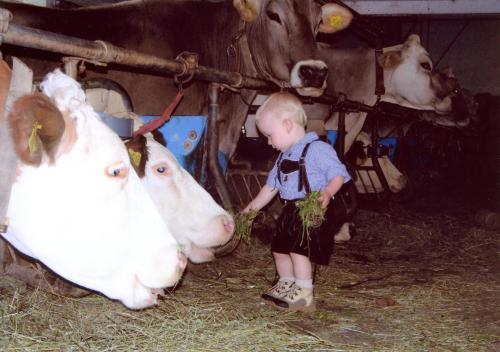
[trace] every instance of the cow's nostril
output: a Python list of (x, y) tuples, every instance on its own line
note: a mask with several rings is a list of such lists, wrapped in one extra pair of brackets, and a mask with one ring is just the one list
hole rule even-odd
[(233, 233), (235, 228), (235, 226), (234, 222), (232, 218), (227, 216), (224, 216), (222, 219), (223, 225), (227, 233)]
[(328, 68), (323, 68), (319, 70), (319, 77), (324, 80), (327, 76), (328, 72)]
[(325, 80), (328, 73), (328, 69), (324, 67), (311, 66), (307, 65), (302, 65), (299, 70), (299, 76), (301, 80), (304, 87), (315, 87), (319, 88), (323, 86)]
[(314, 70), (311, 66), (303, 65), (302, 67), (301, 65), (299, 72), (299, 76), (303, 79), (310, 79), (314, 74)]

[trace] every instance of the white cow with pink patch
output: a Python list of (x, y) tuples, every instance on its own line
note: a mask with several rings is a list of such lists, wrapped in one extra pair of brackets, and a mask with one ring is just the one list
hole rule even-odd
[(125, 143), (131, 155), (139, 155), (135, 166), (144, 186), (152, 198), (164, 220), (168, 225), (173, 235), (181, 246), (182, 250), (192, 263), (199, 263), (214, 260), (214, 247), (222, 245), (229, 241), (233, 235), (234, 229), (234, 222), (232, 216), (215, 202), (208, 192), (200, 186), (190, 174), (180, 166), (174, 155), (164, 146), (165, 142), (158, 132), (144, 136), (140, 135)]
[(100, 292), (110, 298), (119, 300), (129, 308), (138, 309), (156, 304), (159, 289), (175, 285), (180, 278), (187, 262), (170, 230), (144, 186), (132, 168), (127, 151), (119, 137), (101, 122), (100, 118), (86, 102), (84, 93), (77, 82), (59, 71), (48, 74), (41, 86), (45, 96), (39, 93), (22, 97), (15, 102), (9, 114), (15, 146), (20, 159), (17, 176), (13, 186), (7, 214), (10, 221), (5, 239), (23, 253), (40, 261), (62, 277), (84, 287)]
[[(224, 244), (232, 238), (234, 230), (234, 220), (179, 164), (171, 152), (150, 134), (136, 136), (124, 146), (120, 139), (103, 123), (89, 104), (79, 84), (69, 77), (57, 71), (48, 75), (41, 86), (44, 93), (24, 97), (17, 101), (9, 116), (14, 127), (13, 134), (17, 151), (23, 163), (14, 187), (8, 213), (11, 223), (5, 238), (20, 251), (42, 262), (64, 278), (84, 287), (101, 292), (111, 298), (120, 299), (128, 308), (143, 308), (157, 303), (156, 297), (162, 288), (175, 285), (186, 265), (186, 255), (194, 264), (214, 260), (214, 248)], [(34, 142), (37, 150), (29, 149)]]

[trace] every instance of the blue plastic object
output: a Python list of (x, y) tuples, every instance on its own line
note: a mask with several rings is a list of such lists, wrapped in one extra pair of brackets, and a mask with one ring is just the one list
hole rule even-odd
[[(181, 166), (193, 175), (196, 166), (194, 158), (188, 157), (194, 152), (203, 136), (206, 126), (207, 118), (204, 116), (179, 115), (177, 116), (173, 116), (164, 124), (159, 129), (160, 132), (166, 140), (168, 149), (174, 154)], [(160, 116), (142, 116), (143, 123), (147, 123), (157, 118)]]
[(229, 159), (228, 155), (219, 150), (218, 153), (218, 161), (221, 168), (222, 173), (225, 175), (226, 175), (228, 167)]
[(389, 148), (388, 157), (391, 161), (393, 160), (397, 144), (397, 138), (395, 137), (389, 137), (385, 138), (380, 138), (378, 139), (378, 143), (385, 146)]
[[(397, 144), (397, 138), (395, 137), (389, 137), (385, 138), (380, 138), (378, 139), (378, 143), (385, 146), (389, 148), (388, 156), (391, 161), (393, 160)], [(334, 148), (336, 140), (337, 136), (337, 131), (335, 130), (327, 130), (326, 133), (326, 138), (328, 143), (331, 144)]]
[(335, 144), (337, 136), (337, 130), (326, 130), (326, 138), (329, 144), (333, 146), (334, 148)]

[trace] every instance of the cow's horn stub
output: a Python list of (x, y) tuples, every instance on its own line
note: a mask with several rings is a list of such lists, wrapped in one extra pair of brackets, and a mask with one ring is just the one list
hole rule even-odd
[(417, 34), (410, 34), (407, 39), (406, 42), (406, 44), (413, 44), (420, 45), (421, 43), (420, 36)]
[(334, 33), (342, 30), (349, 26), (353, 18), (352, 13), (346, 8), (340, 5), (332, 3), (324, 4), (321, 9), (322, 13), (322, 20), (319, 26), (319, 31), (323, 33)]
[(242, 19), (246, 22), (253, 22), (257, 17), (259, 13), (260, 9), (261, 1), (259, 0), (233, 0), (233, 5)]

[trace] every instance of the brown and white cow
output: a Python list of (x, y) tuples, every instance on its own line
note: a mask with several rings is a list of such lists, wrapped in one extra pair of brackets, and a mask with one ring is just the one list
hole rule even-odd
[(201, 187), (191, 175), (179, 163), (174, 156), (165, 146), (165, 142), (159, 133), (154, 133), (155, 138), (149, 132), (146, 136), (140, 135), (134, 137), (126, 143), (134, 167), (173, 235), (181, 246), (183, 252), (193, 264), (214, 260), (214, 251), (212, 247), (223, 245), (231, 239), (234, 231), (234, 222), (232, 216), (216, 203), (207, 191)]
[[(227, 1), (216, 2), (184, 0), (172, 1), (150, 0), (132, 0), (110, 5), (69, 10), (43, 8), (5, 2), (0, 2), (0, 6), (13, 12), (13, 23), (87, 39), (108, 41), (115, 45), (164, 58), (174, 58), (183, 51), (199, 53), (200, 64), (228, 71), (237, 71), (244, 75), (257, 76), (272, 80), (280, 85), (297, 87), (301, 94), (316, 96), (323, 92), (327, 73), (325, 63), (317, 58), (316, 32), (335, 32), (349, 25), (352, 15), (341, 6), (334, 4), (320, 5), (316, 0), (233, 0), (233, 6)], [(143, 115), (159, 115), (177, 90), (170, 77), (148, 74), (136, 69), (132, 73), (110, 64), (105, 76), (122, 85), (130, 96), (136, 113)], [(244, 102), (253, 100), (256, 91), (242, 89), (239, 95), (227, 90), (221, 94), (219, 116), (219, 149), (229, 157), (233, 154), (249, 107)], [(184, 114), (206, 115), (208, 108), (206, 82), (191, 82), (183, 85), (187, 94), (175, 113)], [(20, 56), (28, 54), (5, 45), (4, 53)], [(46, 59), (42, 54), (30, 52), (33, 58)], [(88, 75), (98, 75), (88, 67)], [(36, 71), (40, 72), (40, 67), (30, 64)], [(97, 68), (97, 72), (104, 70)]]
[(21, 97), (13, 103), (9, 116), (14, 142), (20, 161), (7, 212), (10, 223), (4, 238), (21, 252), (43, 263), (62, 277), (84, 287), (100, 292), (110, 298), (119, 300), (129, 308), (138, 309), (154, 305), (158, 289), (174, 285), (179, 280), (186, 265), (186, 259), (144, 186), (131, 166), (128, 153), (119, 137), (103, 124), (90, 105), (85, 102), (85, 95), (77, 82), (59, 71), (47, 75), (41, 86), (45, 95), (38, 93)]
[[(353, 49), (336, 49), (324, 44), (320, 46), (320, 56), (328, 65), (332, 79), (328, 80), (327, 92), (331, 94), (344, 93), (348, 99), (361, 102), (368, 105), (374, 105), (378, 99), (375, 94), (376, 78), (376, 65), (382, 65), (385, 93), (380, 100), (419, 110), (431, 110), (441, 114), (447, 114), (453, 112), (457, 118), (462, 118), (462, 99), (457, 81), (450, 71), (440, 72), (434, 71), (432, 61), (428, 53), (421, 44), (419, 36), (412, 34), (403, 44), (383, 49), (383, 55), (376, 60), (374, 49), (367, 48)], [(365, 134), (360, 135), (366, 119), (366, 113), (360, 112), (346, 114), (346, 130), (345, 151), (347, 152), (358, 137), (365, 143), (371, 139)], [(392, 163), (387, 157), (382, 157), (380, 161), (392, 192), (398, 192), (405, 187), (407, 179)], [(329, 107), (314, 103), (311, 107), (306, 105), (306, 110), (309, 116), (314, 119), (328, 119)], [(325, 124), (325, 129), (336, 130), (338, 125), (338, 113), (334, 113)], [(371, 192), (379, 192), (383, 190), (381, 183), (376, 181), (374, 189), (367, 190)], [(362, 165), (371, 166), (371, 159), (363, 159)], [(358, 179), (358, 191), (366, 192)], [(378, 180), (376, 176), (372, 174), (372, 179)]]

